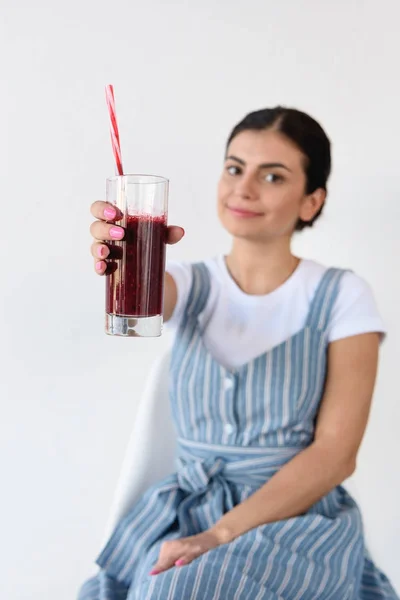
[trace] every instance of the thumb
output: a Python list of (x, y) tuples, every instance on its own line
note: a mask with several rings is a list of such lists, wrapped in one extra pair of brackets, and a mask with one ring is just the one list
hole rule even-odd
[(182, 227), (176, 226), (169, 226), (167, 230), (167, 243), (172, 245), (175, 244), (180, 241), (183, 237), (185, 233), (184, 229)]

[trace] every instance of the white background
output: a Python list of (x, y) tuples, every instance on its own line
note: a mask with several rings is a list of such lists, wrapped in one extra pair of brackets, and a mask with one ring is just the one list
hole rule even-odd
[(281, 103), (308, 111), (320, 121), (332, 139), (334, 167), (326, 213), (315, 230), (299, 235), (294, 248), (302, 255), (330, 264), (352, 268), (371, 283), (390, 334), (382, 350), (379, 378), (370, 423), (360, 455), (356, 480), (373, 557), (400, 590), (400, 483), (396, 457), (400, 453), (399, 360), (400, 351), (399, 220), (399, 139), (400, 129), (398, 64), (400, 7), (397, 0), (292, 0), (204, 0), (196, 2), (165, 0), (96, 1), (2, 0), (0, 27), (1, 92), (0, 129), (1, 219), (0, 455), (1, 489), (0, 597), (9, 600), (72, 600), (95, 558), (148, 367), (168, 342), (168, 335), (153, 340), (112, 339), (103, 333), (104, 281), (93, 273), (89, 247), (90, 202), (104, 197), (105, 177), (114, 174), (103, 85), (114, 83), (126, 172), (161, 174), (171, 179), (170, 222), (186, 227), (186, 240), (168, 252), (173, 259), (200, 259), (229, 249), (229, 239), (219, 226), (215, 212), (216, 185), (222, 163), (225, 140), (232, 126), (251, 110)]

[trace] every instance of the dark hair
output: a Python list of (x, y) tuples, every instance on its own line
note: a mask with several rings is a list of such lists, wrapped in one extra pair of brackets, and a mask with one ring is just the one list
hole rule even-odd
[[(274, 108), (264, 109), (249, 113), (246, 117), (235, 126), (228, 139), (227, 148), (235, 136), (246, 130), (253, 130), (257, 131), (271, 129), (281, 132), (299, 148), (306, 158), (304, 167), (307, 181), (306, 188), (306, 194), (310, 194), (320, 187), (327, 191), (327, 182), (331, 169), (331, 162), (330, 141), (322, 127), (309, 115), (296, 109), (279, 106)], [(300, 219), (296, 225), (296, 231), (312, 226), (322, 212), (323, 205), (311, 221), (307, 222)]]

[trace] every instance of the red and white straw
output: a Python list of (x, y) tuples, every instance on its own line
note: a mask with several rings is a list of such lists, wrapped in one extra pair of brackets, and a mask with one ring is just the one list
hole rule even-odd
[(109, 113), (110, 121), (110, 129), (113, 153), (115, 158), (116, 164), (116, 170), (118, 175), (123, 175), (122, 158), (121, 153), (120, 142), (117, 119), (116, 117), (115, 102), (113, 86), (108, 84), (106, 87), (106, 99)]

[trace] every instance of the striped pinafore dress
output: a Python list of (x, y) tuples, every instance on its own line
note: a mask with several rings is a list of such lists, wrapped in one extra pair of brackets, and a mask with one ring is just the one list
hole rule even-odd
[(235, 370), (225, 368), (215, 360), (205, 347), (198, 320), (208, 298), (210, 282), (207, 267), (201, 263), (193, 266), (193, 283), (183, 319), (177, 334), (171, 357), (170, 390), (173, 417), (178, 437), (176, 473), (153, 486), (120, 522), (96, 561), (100, 568), (99, 573), (84, 584), (80, 591), (79, 600), (371, 600), (398, 598), (388, 580), (371, 561), (365, 548), (361, 517), (356, 503), (340, 485), (302, 515), (255, 528), (231, 542), (210, 551), (183, 568), (175, 568), (156, 576), (147, 575), (158, 559), (161, 544), (165, 541), (196, 534), (210, 528), (225, 513), (254, 493), (285, 464), (312, 442), (315, 420), (323, 393), (326, 375), (327, 327), (343, 271), (329, 268), (320, 282), (303, 328), (288, 340)]

